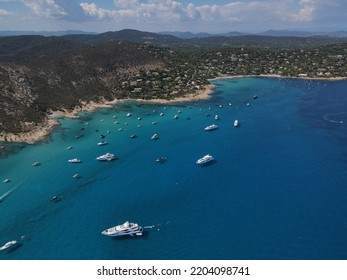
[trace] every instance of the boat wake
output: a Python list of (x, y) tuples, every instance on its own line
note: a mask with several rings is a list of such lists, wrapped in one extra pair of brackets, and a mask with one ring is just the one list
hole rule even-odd
[[(163, 224), (159, 223), (159, 224), (148, 225), (143, 227), (145, 229), (149, 229), (158, 228), (163, 225)], [(164, 223), (165, 224), (169, 224), (172, 222), (168, 221)]]
[(324, 115), (323, 118), (324, 120), (329, 122), (339, 124), (343, 124), (344, 122), (344, 121), (340, 119), (341, 120), (337, 120), (336, 117), (346, 115), (345, 119), (346, 117), (347, 119), (347, 112), (340, 112), (338, 113), (333, 113)]
[(4, 193), (4, 194), (0, 196), (0, 202), (1, 202), (7, 197), (16, 189), (18, 188), (20, 184), (17, 184), (17, 185), (8, 191)]

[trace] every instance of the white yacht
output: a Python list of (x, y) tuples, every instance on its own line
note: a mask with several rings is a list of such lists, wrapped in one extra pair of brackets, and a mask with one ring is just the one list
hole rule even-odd
[(114, 154), (108, 153), (105, 154), (100, 156), (96, 158), (96, 160), (103, 161), (110, 161), (115, 159), (116, 158)]
[(136, 223), (131, 223), (127, 221), (124, 224), (118, 225), (102, 231), (102, 234), (109, 236), (115, 237), (120, 236), (128, 235), (133, 236), (142, 236), (143, 230), (143, 228)]
[(81, 163), (81, 160), (77, 158), (73, 158), (75, 159), (69, 159), (68, 162), (71, 163)]
[(17, 241), (15, 240), (14, 240), (7, 242), (7, 243), (0, 247), (0, 251), (3, 250), (5, 250), (11, 247), (17, 243)]
[(200, 164), (205, 164), (214, 160), (213, 156), (209, 154), (208, 154), (204, 156), (203, 157), (198, 159), (196, 162), (196, 163), (202, 165)]
[(152, 135), (154, 136), (151, 137), (152, 140), (156, 140), (159, 139), (158, 135), (156, 133)]
[(238, 127), (239, 123), (238, 120), (235, 120), (234, 123), (234, 127)]
[(204, 128), (206, 129), (203, 130), (208, 131), (214, 130), (218, 128), (218, 126), (214, 124), (213, 124), (211, 125), (210, 125)]

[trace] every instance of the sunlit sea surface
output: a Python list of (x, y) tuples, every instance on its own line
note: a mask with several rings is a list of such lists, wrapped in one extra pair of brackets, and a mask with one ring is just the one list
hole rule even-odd
[[(61, 124), (54, 132), (49, 140), (35, 145), (5, 144), (0, 162), (0, 246), (11, 240), (18, 240), (18, 245), (6, 251), (0, 251), (0, 259), (46, 259), (50, 260), (91, 259), (185, 260), (192, 259), (347, 259), (347, 81), (319, 81), (267, 78), (215, 79), (216, 91), (209, 100), (171, 105), (141, 104), (126, 102), (111, 109), (103, 109), (93, 113), (82, 113), (79, 119), (59, 119)], [(144, 235), (140, 237), (110, 238), (100, 233), (105, 229), (127, 221), (139, 223), (144, 229)], [(118, 159), (110, 162), (99, 162), (94, 158), (108, 152), (114, 153)], [(197, 165), (195, 160), (209, 153), (216, 159), (206, 166)], [(204, 131), (205, 126), (217, 124), (218, 130)], [(168, 159), (161, 164), (155, 161), (160, 155)], [(68, 163), (73, 157), (83, 161), (78, 164)], [(62, 199), (56, 202), (49, 199), (55, 195)], [(159, 140), (150, 140), (154, 133), (158, 134)], [(103, 139), (108, 145), (96, 146)], [(239, 128), (233, 125), (235, 119), (239, 120)], [(33, 167), (32, 162), (41, 162), (40, 166)], [(73, 178), (73, 174), (79, 174), (81, 178)], [(3, 184), (6, 177), (12, 181)]]

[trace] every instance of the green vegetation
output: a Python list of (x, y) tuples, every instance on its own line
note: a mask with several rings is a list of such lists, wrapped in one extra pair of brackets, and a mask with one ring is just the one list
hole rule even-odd
[[(115, 98), (132, 98), (151, 99), (156, 98), (169, 99), (194, 93), (209, 84), (208, 79), (226, 75), (277, 75), (293, 77), (322, 78), (342, 77), (347, 76), (347, 43), (321, 37), (318, 45), (318, 39), (296, 38), (281, 38), (257, 36), (234, 39), (235, 44), (227, 43), (225, 37), (183, 40), (171, 36), (131, 31), (130, 33), (122, 32), (123, 41), (129, 40), (133, 43), (115, 41), (121, 34), (108, 33), (97, 35), (78, 35), (58, 37), (24, 36), (0, 38), (0, 114), (0, 132), (24, 132), (43, 122), (52, 110), (71, 109), (80, 105), (82, 101), (98, 101), (102, 99), (111, 100)], [(269, 47), (273, 42), (274, 48)], [(162, 46), (163, 41), (166, 46)]]

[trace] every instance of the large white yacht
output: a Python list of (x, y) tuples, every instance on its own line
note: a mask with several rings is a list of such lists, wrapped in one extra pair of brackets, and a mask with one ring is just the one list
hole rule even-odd
[(143, 232), (143, 228), (136, 223), (131, 223), (127, 221), (124, 224), (118, 225), (102, 231), (102, 234), (109, 236), (115, 237), (118, 236), (130, 235), (131, 236), (141, 236)]
[(100, 156), (96, 158), (96, 160), (103, 161), (110, 161), (115, 159), (116, 158), (114, 154), (108, 153), (105, 154)]
[(11, 247), (17, 243), (17, 241), (15, 240), (14, 240), (7, 242), (7, 243), (0, 247), (0, 251), (3, 250), (5, 250)]
[(203, 157), (198, 159), (196, 162), (196, 163), (202, 165), (200, 164), (205, 164), (214, 160), (213, 156), (209, 154), (208, 154), (204, 156)]
[(210, 125), (204, 128), (206, 129), (203, 130), (207, 131), (214, 130), (218, 128), (218, 126), (214, 124)]

